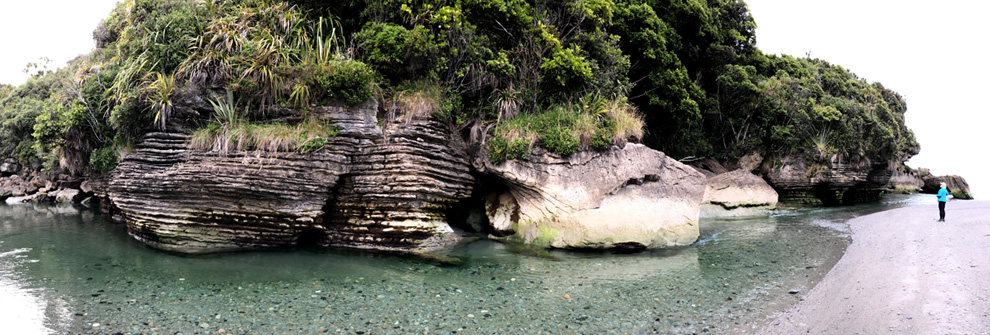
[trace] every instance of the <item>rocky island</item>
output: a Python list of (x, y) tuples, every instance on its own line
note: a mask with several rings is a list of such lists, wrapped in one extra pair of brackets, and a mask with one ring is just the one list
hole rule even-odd
[[(356, 2), (348, 6), (270, 1), (249, 2), (243, 6), (175, 0), (141, 0), (118, 7), (94, 32), (97, 49), (56, 71), (40, 72), (24, 85), (0, 89), (2, 113), (0, 198), (8, 203), (39, 201), (96, 203), (128, 226), (129, 235), (155, 248), (182, 253), (309, 247), (337, 247), (409, 252), (436, 251), (469, 235), (542, 248), (659, 248), (689, 245), (698, 239), (700, 219), (711, 217), (766, 215), (783, 202), (830, 206), (875, 201), (886, 192), (929, 188), (946, 180), (957, 199), (971, 198), (966, 182), (957, 176), (935, 177), (902, 165), (921, 148), (903, 122), (907, 104), (899, 94), (823, 60), (764, 54), (755, 47), (754, 22), (742, 2), (684, 8), (667, 3), (591, 5), (581, 2), (553, 8), (501, 1), (434, 7)], [(163, 33), (177, 38), (152, 44)]]

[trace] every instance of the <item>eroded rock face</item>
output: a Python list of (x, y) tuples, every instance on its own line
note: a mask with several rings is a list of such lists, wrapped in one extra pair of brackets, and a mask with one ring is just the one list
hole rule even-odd
[(916, 192), (924, 186), (923, 175), (922, 173), (927, 174), (927, 169), (910, 170), (910, 171), (900, 168), (896, 168), (893, 172), (888, 184), (888, 189), (895, 191), (893, 192), (910, 193)]
[(708, 179), (701, 209), (701, 217), (725, 217), (763, 215), (776, 208), (779, 194), (760, 177), (745, 170), (740, 169), (714, 176)]
[(20, 171), (20, 166), (15, 159), (11, 158), (6, 158), (0, 165), (0, 176), (4, 177), (16, 174)]
[(786, 202), (828, 205), (845, 205), (879, 200), (885, 190), (892, 173), (891, 163), (872, 163), (867, 160), (855, 162), (844, 161), (838, 157), (833, 157), (827, 162), (808, 163), (803, 157), (784, 157), (782, 158), (765, 160), (761, 168), (761, 173), (772, 187), (777, 191), (781, 202)]
[(966, 200), (973, 199), (973, 197), (968, 184), (963, 177), (955, 175), (937, 176), (932, 176), (930, 175), (923, 178), (924, 185), (922, 187), (922, 193), (936, 194), (940, 189), (940, 183), (945, 181), (947, 189), (952, 193), (954, 199), (962, 199)]
[(435, 249), (449, 244), (456, 237), (443, 214), (459, 200), (471, 197), (474, 179), (470, 174), (468, 158), (458, 137), (452, 135), (446, 124), (424, 117), (413, 116), (413, 120), (400, 120), (386, 126), (383, 138), (368, 146), (364, 146), (351, 156), (350, 173), (343, 175), (327, 210), (330, 220), (326, 224), (327, 244), (347, 247), (399, 250), (410, 249)]
[(133, 237), (157, 248), (186, 253), (315, 245), (409, 251), (435, 248), (450, 240), (452, 233), (442, 214), (455, 201), (469, 196), (472, 184), (467, 157), (455, 151), (454, 138), (444, 124), (427, 118), (414, 118), (407, 124), (394, 124), (381, 128), (375, 115), (376, 106), (349, 109), (331, 107), (319, 108), (314, 112), (333, 121), (340, 131), (326, 146), (313, 152), (235, 152), (224, 154), (188, 149), (189, 135), (151, 132), (137, 147), (135, 152), (124, 157), (111, 176), (107, 193), (111, 202), (120, 210)]
[(486, 154), (478, 155), (474, 161), (475, 168), (501, 182), (508, 188), (504, 193), (487, 196), (487, 210), (490, 223), (497, 232), (510, 233), (527, 243), (558, 248), (664, 247), (686, 245), (694, 242), (698, 236), (698, 208), (704, 192), (705, 178), (700, 172), (661, 153), (638, 144), (628, 144), (622, 148), (617, 148), (604, 152), (579, 152), (563, 158), (537, 150), (528, 160), (512, 160), (496, 165), (489, 162)]
[(710, 178), (723, 173), (729, 172), (729, 170), (716, 160), (712, 158), (702, 158), (685, 163), (694, 168), (703, 174), (706, 178)]

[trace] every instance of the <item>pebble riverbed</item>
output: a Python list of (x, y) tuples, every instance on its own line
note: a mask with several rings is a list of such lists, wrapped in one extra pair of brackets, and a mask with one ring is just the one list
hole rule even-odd
[(180, 256), (151, 249), (128, 237), (122, 225), (110, 223), (104, 216), (81, 208), (40, 206), (0, 206), (0, 327), (22, 334), (705, 334), (751, 334), (767, 323), (770, 316), (791, 306), (833, 266), (849, 243), (843, 222), (854, 216), (916, 203), (912, 198), (897, 197), (881, 203), (838, 209), (809, 209), (785, 211), (771, 217), (702, 221), (702, 238), (691, 247), (630, 253), (520, 250), (488, 239), (467, 243), (448, 253), (463, 262), (449, 266), (425, 259), (370, 252), (304, 250), (230, 253), (199, 256)]

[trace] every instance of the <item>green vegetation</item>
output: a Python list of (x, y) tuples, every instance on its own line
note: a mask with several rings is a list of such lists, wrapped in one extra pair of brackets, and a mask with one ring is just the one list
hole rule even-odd
[(327, 143), (327, 138), (336, 136), (337, 130), (330, 122), (312, 117), (307, 118), (301, 123), (294, 125), (279, 123), (260, 123), (244, 120), (238, 112), (232, 98), (232, 94), (228, 93), (226, 101), (218, 99), (210, 102), (214, 109), (214, 120), (193, 133), (191, 146), (196, 149), (210, 151), (217, 151), (223, 154), (235, 151), (258, 150), (272, 152), (283, 152), (299, 150), (305, 152), (317, 150)]
[(575, 103), (551, 106), (548, 110), (537, 113), (522, 114), (505, 121), (498, 125), (489, 144), (491, 161), (497, 163), (509, 159), (527, 159), (531, 153), (533, 146), (539, 143), (552, 152), (561, 155), (568, 155), (579, 149), (603, 150), (614, 144), (621, 144), (629, 140), (638, 141), (642, 136), (643, 123), (634, 109), (626, 103), (619, 101), (607, 101), (603, 99), (586, 96)]
[[(98, 49), (53, 72), (36, 63), (28, 70), (37, 74), (20, 87), (0, 86), (0, 157), (15, 157), (25, 163), (41, 160), (52, 170), (104, 173), (116, 165), (120, 152), (149, 132), (196, 129), (193, 146), (205, 150), (315, 151), (336, 132), (330, 123), (307, 116), (310, 107), (335, 104), (356, 105), (372, 97), (379, 99), (387, 121), (429, 113), (464, 129), (472, 129), (472, 140), (487, 142), (492, 162), (527, 158), (537, 146), (563, 156), (579, 150), (599, 150), (628, 141), (641, 141), (674, 157), (709, 156), (731, 161), (754, 150), (769, 158), (796, 155), (820, 165), (837, 156), (848, 162), (904, 160), (919, 151), (913, 135), (904, 125), (905, 99), (878, 83), (868, 83), (845, 69), (818, 59), (765, 55), (755, 45), (755, 21), (741, 0), (582, 0), (578, 1), (472, 0), (348, 0), (331, 2), (308, 0), (131, 0), (122, 2), (93, 32)], [(215, 115), (197, 115), (178, 102), (204, 100), (228, 91), (227, 100), (214, 100)], [(270, 122), (269, 112), (277, 105), (298, 111), (296, 124)]]

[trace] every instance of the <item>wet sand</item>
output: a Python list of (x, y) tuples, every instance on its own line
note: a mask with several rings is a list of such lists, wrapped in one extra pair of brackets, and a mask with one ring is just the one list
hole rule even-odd
[(907, 207), (856, 218), (849, 222), (853, 241), (841, 259), (817, 286), (807, 293), (798, 304), (777, 316), (762, 330), (761, 334), (978, 334), (990, 334), (990, 201), (950, 201), (947, 205), (947, 222), (936, 222), (938, 210), (933, 198), (932, 205)]

